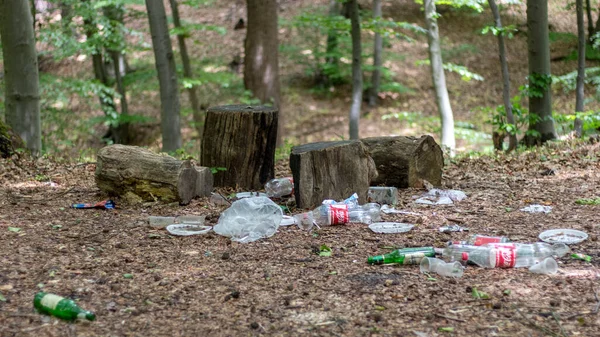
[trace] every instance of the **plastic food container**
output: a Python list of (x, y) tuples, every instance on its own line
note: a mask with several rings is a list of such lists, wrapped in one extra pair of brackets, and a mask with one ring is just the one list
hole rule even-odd
[(402, 233), (410, 230), (415, 226), (412, 224), (403, 223), (395, 222), (376, 222), (369, 225), (369, 227), (373, 232), (380, 233)]
[(205, 234), (213, 228), (210, 226), (190, 224), (172, 224), (166, 227), (168, 232), (174, 235), (185, 236), (196, 235), (201, 234)]
[(582, 231), (571, 229), (551, 229), (543, 232), (539, 234), (539, 238), (543, 241), (549, 243), (553, 243), (576, 244), (582, 242), (588, 238), (588, 234)]

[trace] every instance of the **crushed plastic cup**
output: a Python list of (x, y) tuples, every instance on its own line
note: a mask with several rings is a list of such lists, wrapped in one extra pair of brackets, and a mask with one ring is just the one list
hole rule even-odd
[(212, 228), (217, 234), (228, 237), (237, 242), (246, 243), (269, 237), (275, 234), (283, 218), (282, 208), (267, 197), (259, 196), (257, 197), (244, 198), (233, 202), (231, 206), (223, 212), (219, 218), (218, 224)]
[(433, 188), (419, 197), (414, 202), (418, 204), (441, 205), (449, 205), (467, 198), (467, 195), (463, 192), (459, 190), (442, 190)]
[(549, 257), (530, 267), (529, 270), (530, 272), (540, 274), (548, 274), (546, 275), (556, 274), (558, 270), (558, 265), (554, 258)]
[(420, 269), (421, 273), (428, 273), (432, 272), (442, 276), (452, 277), (459, 278), (463, 276), (464, 270), (464, 266), (457, 261), (451, 262), (446, 262), (440, 259), (431, 257), (424, 257), (420, 263)]
[(537, 204), (533, 204), (526, 207), (520, 209), (520, 211), (521, 211), (529, 213), (543, 213), (547, 214), (551, 212), (552, 208), (551, 206), (546, 206)]
[(212, 228), (211, 226), (207, 226), (194, 224), (187, 224), (172, 224), (166, 227), (167, 231), (171, 234), (181, 236), (186, 236), (204, 234), (208, 233)]

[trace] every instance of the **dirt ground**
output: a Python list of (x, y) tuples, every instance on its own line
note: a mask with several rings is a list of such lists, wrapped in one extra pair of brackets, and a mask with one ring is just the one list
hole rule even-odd
[[(411, 197), (424, 191), (400, 190), (398, 209), (420, 212), (421, 216), (384, 216), (385, 220), (416, 223), (410, 232), (402, 234), (377, 234), (358, 223), (329, 227), (310, 234), (294, 227), (282, 227), (273, 237), (244, 245), (214, 234), (184, 237), (171, 236), (164, 230), (148, 227), (148, 215), (207, 215), (207, 222), (214, 225), (225, 206), (215, 206), (200, 198), (186, 206), (153, 204), (127, 206), (116, 199), (118, 210), (71, 210), (70, 203), (99, 201), (107, 198), (94, 186), (94, 165), (64, 165), (41, 159), (35, 162), (1, 160), (0, 173), (0, 336), (232, 336), (269, 335), (354, 336), (372, 335), (389, 336), (600, 336), (598, 268), (600, 253), (598, 246), (598, 206), (576, 204), (577, 199), (598, 197), (600, 186), (600, 145), (567, 143), (516, 155), (459, 160), (445, 167), (444, 186), (465, 191), (468, 198), (452, 206), (418, 206)], [(485, 269), (469, 266), (460, 280), (420, 273), (417, 266), (370, 266), (366, 257), (387, 252), (393, 247), (443, 246), (449, 240), (462, 240), (473, 234), (504, 235), (517, 242), (534, 242), (541, 231), (553, 228), (572, 228), (588, 232), (589, 238), (571, 249), (592, 256), (592, 263), (567, 258), (559, 259), (559, 273), (551, 276), (534, 274), (525, 269)], [(32, 302), (35, 293), (41, 290), (74, 298), (80, 306), (98, 314), (95, 322), (68, 323), (35, 312)], [(527, 214), (518, 209), (534, 202), (554, 207), (549, 214)], [(440, 226), (455, 223), (471, 228), (470, 232), (446, 234), (436, 231)], [(471, 295), (472, 287), (489, 294), (490, 299), (476, 299)], [(317, 255), (320, 245), (328, 245), (334, 253), (330, 257)], [(278, 164), (279, 175), (286, 174), (286, 162)]]

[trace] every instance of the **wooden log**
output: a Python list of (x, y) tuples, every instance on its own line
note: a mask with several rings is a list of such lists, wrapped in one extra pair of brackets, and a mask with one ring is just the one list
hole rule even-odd
[(365, 147), (359, 140), (354, 141), (342, 141), (311, 143), (293, 147), (290, 157), (290, 167), (293, 175), (295, 198), (298, 208), (311, 208), (321, 204), (324, 199), (342, 200), (348, 197), (354, 193), (358, 193), (359, 199), (363, 204), (367, 199), (367, 194), (370, 183), (377, 175), (374, 162), (367, 152)]
[(362, 139), (363, 144), (366, 146), (375, 163), (379, 176), (371, 182), (374, 185), (394, 186), (399, 188), (416, 187), (423, 187), (422, 180), (426, 180), (435, 186), (440, 186), (443, 166), (443, 153), (440, 147), (431, 136), (424, 135), (419, 138), (399, 136), (395, 137), (375, 137)]
[(182, 161), (165, 154), (157, 154), (141, 147), (120, 145), (105, 146), (98, 152), (95, 179), (97, 186), (103, 191), (110, 195), (124, 197), (133, 194), (142, 200), (153, 201), (157, 199), (166, 202), (177, 201), (181, 204), (187, 204), (196, 196), (208, 196), (212, 188), (212, 174), (209, 168), (198, 168), (189, 160)]
[(201, 147), (200, 164), (205, 167), (220, 168), (214, 176), (214, 186), (231, 187), (249, 190), (262, 189), (267, 181), (274, 178), (274, 161), (276, 144), (278, 117), (278, 110), (273, 107), (240, 105), (230, 105), (213, 107), (207, 110)]

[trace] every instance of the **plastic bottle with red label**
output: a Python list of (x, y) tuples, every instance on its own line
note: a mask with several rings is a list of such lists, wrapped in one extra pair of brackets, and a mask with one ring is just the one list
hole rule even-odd
[(478, 246), (454, 244), (447, 247), (443, 250), (443, 256), (447, 256), (454, 260), (465, 262), (471, 262), (482, 267), (491, 268), (511, 268), (530, 267), (551, 256), (565, 256), (570, 250), (566, 245), (562, 244), (551, 245), (544, 243), (523, 244), (515, 243), (493, 243), (482, 246)]
[(349, 222), (356, 222), (369, 224), (380, 219), (380, 213), (379, 204), (370, 204), (361, 205), (350, 207), (346, 204), (324, 204), (312, 211), (300, 214), (294, 216), (296, 222), (301, 229), (310, 230), (314, 224), (318, 226), (318, 227), (345, 224)]
[(510, 240), (506, 237), (502, 237), (488, 236), (476, 234), (477, 235), (473, 235), (466, 241), (453, 241), (449, 243), (454, 244), (459, 244), (468, 245), (481, 246), (490, 243), (503, 243), (510, 242)]

